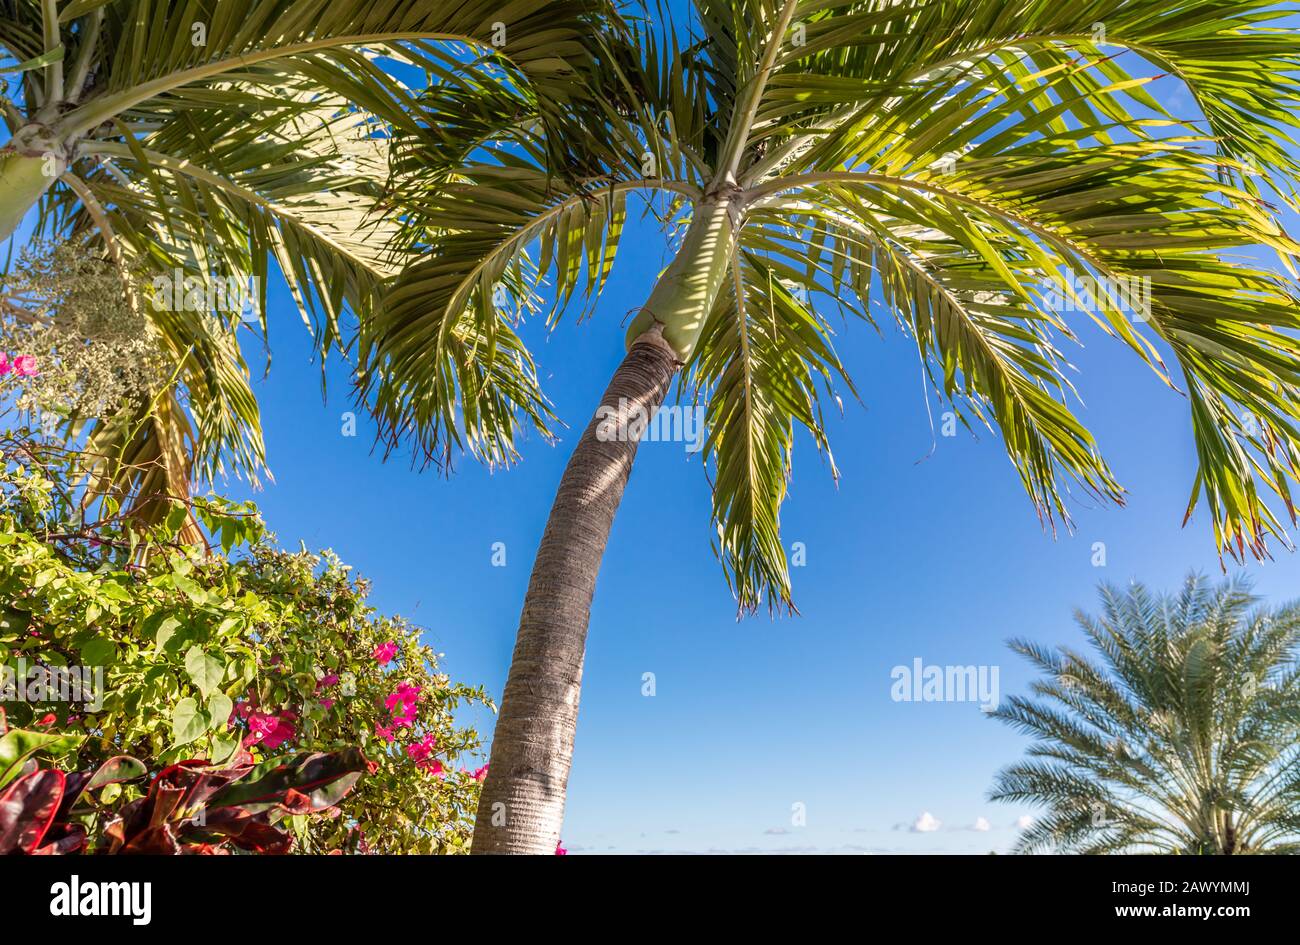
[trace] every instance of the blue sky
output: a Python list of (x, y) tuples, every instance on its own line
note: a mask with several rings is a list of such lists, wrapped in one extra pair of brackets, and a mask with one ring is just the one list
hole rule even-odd
[[(1041, 528), (995, 435), (935, 437), (914, 345), (884, 323), (883, 339), (861, 323), (841, 326), (836, 343), (862, 394), (828, 430), (842, 476), (837, 486), (807, 439), (800, 441), (782, 525), (786, 543), (803, 542), (807, 565), (793, 570), (799, 617), (736, 619), (736, 609), (710, 548), (709, 490), (699, 460), (677, 443), (644, 444), (608, 548), (594, 603), (564, 841), (570, 851), (975, 852), (1007, 849), (1025, 809), (985, 801), (995, 770), (1019, 758), (1028, 741), (985, 717), (976, 703), (910, 703), (891, 700), (891, 668), (912, 663), (997, 666), (1002, 697), (1024, 691), (1032, 674), (1004, 646), (1008, 637), (1079, 643), (1070, 612), (1092, 606), (1097, 582), (1137, 580), (1170, 589), (1190, 570), (1219, 571), (1204, 511), (1181, 527), (1195, 466), (1186, 403), (1118, 343), (1081, 324), (1084, 347), (1073, 351), (1086, 421), (1130, 496), (1125, 510), (1074, 500), (1075, 533), (1053, 536)], [(566, 434), (558, 445), (525, 442), (519, 467), (492, 473), (464, 460), (450, 477), (414, 470), (402, 456), (383, 462), (366, 417), (358, 415), (356, 437), (343, 437), (343, 412), (352, 410), (347, 365), (331, 362), (325, 402), (305, 331), (283, 286), (271, 287), (272, 371), (256, 383), (274, 482), (254, 496), (283, 545), (333, 549), (374, 583), (373, 604), (421, 623), (452, 677), (501, 693), (532, 560), (564, 463), (623, 353), (623, 315), (642, 304), (665, 258), (660, 234), (647, 223), (631, 223), (611, 282), (591, 320), (565, 319), (552, 334), (537, 322), (524, 329)], [(1276, 601), (1300, 596), (1300, 560), (1279, 548), (1276, 562), (1248, 567), (1260, 592)], [(506, 567), (491, 564), (496, 541), (506, 543)], [(1094, 567), (1094, 542), (1105, 542), (1106, 566)], [(644, 673), (655, 673), (656, 695), (642, 696)], [(490, 714), (466, 716), (489, 733)]]
[[(1041, 528), (996, 437), (933, 437), (914, 348), (906, 338), (849, 323), (836, 340), (863, 396), (831, 424), (832, 444), (843, 476), (837, 488), (810, 443), (800, 442), (783, 527), (787, 546), (803, 541), (808, 563), (793, 570), (799, 618), (736, 620), (735, 606), (710, 550), (709, 490), (698, 461), (679, 443), (644, 443), (608, 548), (594, 603), (564, 842), (573, 852), (660, 850), (979, 852), (1007, 847), (1025, 810), (985, 801), (994, 771), (1019, 757), (1027, 741), (984, 716), (976, 704), (893, 702), (891, 668), (912, 663), (998, 666), (1001, 695), (1024, 691), (1031, 674), (1004, 647), (1008, 637), (1078, 643), (1071, 610), (1091, 607), (1097, 582), (1138, 580), (1170, 589), (1191, 569), (1220, 570), (1203, 513), (1180, 528), (1195, 465), (1185, 402), (1120, 345), (1084, 327), (1085, 346), (1075, 352), (1084, 417), (1130, 495), (1125, 510), (1073, 501), (1076, 534), (1053, 537)], [(258, 386), (274, 483), (255, 497), (283, 543), (333, 548), (375, 584), (373, 603), (421, 622), (453, 677), (501, 691), (531, 563), (563, 464), (623, 352), (622, 315), (643, 301), (661, 264), (660, 237), (646, 225), (630, 233), (596, 316), (579, 326), (568, 318), (549, 337), (540, 323), (526, 327), (546, 389), (569, 430), (558, 447), (531, 440), (518, 467), (493, 473), (463, 461), (451, 477), (416, 472), (399, 456), (382, 463), (363, 415), (355, 438), (342, 436), (342, 413), (351, 409), (344, 365), (331, 364), (329, 400), (323, 404), (309, 346), (286, 294), (277, 293), (272, 310), (274, 368)], [(1280, 548), (1275, 563), (1249, 567), (1261, 592), (1278, 600), (1297, 596), (1300, 561)], [(506, 543), (506, 567), (492, 566), (493, 543)], [(926, 812), (942, 826), (922, 833), (913, 829)], [(1106, 566), (1093, 566), (1094, 542), (1105, 542)], [(655, 673), (656, 695), (641, 695), (646, 672)], [(791, 823), (795, 804), (804, 804), (806, 826)], [(982, 816), (992, 829), (970, 829)]]

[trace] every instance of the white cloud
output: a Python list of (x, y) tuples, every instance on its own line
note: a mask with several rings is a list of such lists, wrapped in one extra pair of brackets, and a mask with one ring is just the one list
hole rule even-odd
[(929, 812), (925, 810), (912, 825), (911, 831), (915, 833), (927, 833), (937, 831), (941, 825), (941, 821), (936, 818)]
[(987, 832), (991, 830), (991, 825), (988, 819), (982, 816), (977, 818), (972, 828), (974, 831), (981, 832)]
[(1035, 818), (1029, 815), (1023, 815), (1016, 820), (1015, 825), (1016, 829), (1024, 831), (1029, 828), (1034, 822)]

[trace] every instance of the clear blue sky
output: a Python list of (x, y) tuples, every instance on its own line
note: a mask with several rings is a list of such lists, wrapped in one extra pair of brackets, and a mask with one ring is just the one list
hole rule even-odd
[[(863, 396), (829, 426), (842, 478), (837, 488), (807, 439), (800, 442), (783, 523), (786, 543), (804, 542), (808, 564), (793, 571), (800, 618), (736, 620), (735, 606), (710, 550), (709, 490), (698, 460), (673, 443), (645, 443), (613, 533), (595, 597), (564, 841), (570, 851), (980, 852), (1009, 846), (1022, 810), (984, 800), (995, 770), (1019, 758), (1028, 741), (987, 718), (974, 703), (895, 703), (890, 668), (911, 663), (998, 665), (1002, 695), (1024, 691), (1031, 673), (1004, 648), (1009, 637), (1078, 643), (1071, 609), (1092, 607), (1096, 582), (1140, 580), (1172, 588), (1189, 569), (1219, 572), (1204, 513), (1180, 527), (1195, 467), (1186, 404), (1117, 343), (1085, 328), (1075, 359), (1086, 407), (1080, 411), (1130, 495), (1126, 510), (1073, 502), (1077, 533), (1054, 538), (1041, 529), (995, 436), (941, 438), (928, 460), (933, 441), (914, 345), (893, 331), (883, 339), (853, 323), (836, 339)], [(331, 363), (329, 401), (323, 402), (306, 335), (282, 285), (272, 288), (273, 368), (257, 385), (274, 482), (255, 497), (283, 544), (331, 547), (374, 583), (373, 603), (421, 622), (452, 676), (501, 693), (531, 563), (563, 465), (623, 352), (622, 316), (643, 302), (663, 261), (661, 238), (650, 226), (634, 223), (596, 316), (580, 326), (570, 317), (549, 337), (540, 323), (526, 327), (548, 393), (570, 430), (557, 447), (528, 441), (519, 467), (491, 474), (465, 460), (449, 479), (372, 452), (373, 429), (362, 414), (355, 439), (341, 436), (341, 413), (352, 409), (346, 365)], [(1300, 560), (1278, 548), (1276, 562), (1249, 568), (1261, 592), (1277, 600), (1300, 596)], [(492, 567), (492, 544), (506, 543), (507, 567)], [(1106, 543), (1107, 566), (1092, 566), (1092, 544)], [(656, 673), (657, 695), (641, 695), (645, 672)], [(933, 831), (912, 829), (925, 812), (941, 824)], [(806, 826), (791, 825), (793, 804), (806, 805)], [(490, 716), (469, 719), (490, 732)]]
[[(698, 460), (673, 443), (644, 443), (604, 561), (592, 619), (564, 842), (573, 850), (846, 850), (979, 852), (1007, 847), (1021, 811), (983, 799), (995, 769), (1018, 758), (1027, 741), (985, 717), (976, 704), (892, 702), (890, 670), (919, 656), (926, 664), (997, 665), (1003, 695), (1024, 690), (1030, 675), (1003, 645), (1009, 637), (1078, 642), (1070, 611), (1092, 605), (1096, 582), (1139, 580), (1170, 588), (1190, 569), (1219, 571), (1204, 515), (1180, 528), (1194, 469), (1186, 403), (1118, 344), (1086, 330), (1077, 358), (1082, 412), (1131, 497), (1125, 510), (1074, 502), (1077, 533), (1052, 539), (1039, 525), (995, 437), (942, 439), (928, 460), (932, 439), (913, 345), (895, 333), (882, 339), (852, 323), (837, 340), (863, 394), (830, 429), (842, 479), (837, 489), (809, 442), (801, 442), (783, 522), (787, 543), (803, 541), (808, 565), (793, 571), (800, 618), (736, 620), (734, 604), (710, 550), (709, 491)], [(612, 282), (594, 318), (580, 326), (568, 319), (549, 338), (539, 323), (525, 331), (558, 413), (571, 430), (558, 446), (525, 443), (521, 466), (491, 474), (467, 461), (448, 479), (372, 453), (372, 430), (361, 416), (356, 439), (341, 436), (341, 413), (350, 408), (343, 365), (332, 367), (330, 401), (321, 403), (318, 372), (286, 295), (278, 293), (273, 311), (275, 363), (268, 380), (257, 385), (275, 483), (256, 497), (283, 542), (332, 547), (375, 582), (374, 603), (422, 622), (454, 677), (502, 690), (531, 562), (563, 464), (623, 352), (622, 314), (642, 302), (661, 263), (658, 236), (649, 226), (629, 234)], [(1299, 595), (1300, 561), (1279, 548), (1276, 563), (1250, 567), (1260, 591), (1279, 599)], [(911, 830), (924, 811), (943, 824), (933, 832)], [(507, 567), (492, 567), (491, 547), (506, 543)], [(656, 673), (657, 695), (641, 695), (644, 672)], [(1095, 541), (1106, 543), (1107, 566), (1092, 566)], [(806, 827), (790, 824), (794, 803), (806, 805)], [(992, 825), (987, 833), (969, 829), (982, 816)]]

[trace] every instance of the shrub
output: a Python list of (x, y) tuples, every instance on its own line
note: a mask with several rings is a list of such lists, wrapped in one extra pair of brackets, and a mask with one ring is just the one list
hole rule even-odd
[(100, 837), (92, 852), (112, 854), (210, 854), (231, 852), (231, 848), (253, 853), (282, 854), (291, 851), (294, 837), (280, 824), (338, 812), (336, 804), (349, 793), (369, 764), (358, 750), (305, 754), (255, 765), (247, 760), (221, 769), (194, 758), (167, 767), (143, 787), (137, 785), (149, 772), (143, 762), (127, 756), (113, 757), (92, 770), (68, 773), (53, 767), (20, 773), (29, 765), (27, 757), (40, 749), (59, 756), (85, 741), (85, 736), (58, 736), (56, 745), (44, 733), (10, 729), (0, 712), (0, 759), (12, 756), (0, 773), (0, 854), (66, 855), (86, 852), (92, 828)]
[[(461, 706), (489, 703), (483, 690), (453, 683), (438, 668), (436, 656), (405, 620), (378, 615), (366, 602), (369, 586), (330, 553), (287, 552), (274, 546), (253, 506), (211, 496), (175, 506), (162, 524), (147, 529), (118, 512), (118, 499), (107, 498), (88, 508), (77, 486), (82, 465), (78, 455), (16, 439), (0, 439), (0, 651), (15, 691), (0, 694), (13, 726), (82, 738), (76, 750), (55, 762), (63, 769), (89, 768), (123, 754), (160, 769), (199, 757), (215, 767), (259, 763), (281, 753), (336, 752), (358, 747), (375, 764), (374, 772), (356, 786), (336, 819), (290, 818), (298, 849), (306, 851), (459, 852), (466, 850), (482, 772), (460, 767), (460, 760), (480, 747), (475, 730), (456, 726), (453, 714)], [(194, 547), (178, 539), (189, 515), (199, 520), (214, 547)]]

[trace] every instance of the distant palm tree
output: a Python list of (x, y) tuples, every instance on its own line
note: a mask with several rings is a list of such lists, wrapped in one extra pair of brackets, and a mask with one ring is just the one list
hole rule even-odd
[[(367, 318), (381, 282), (398, 271), (388, 254), (392, 222), (378, 212), (389, 170), (387, 141), (394, 125), (411, 124), (412, 91), (381, 63), (403, 62), (411, 75), (441, 73), (463, 59), (508, 62), (551, 101), (561, 101), (593, 12), (613, 9), (609, 4), (584, 0), (536, 0), (414, 3), (394, 0), (0, 0), (0, 74), (14, 82), (0, 98), (0, 113), (12, 137), (0, 150), (0, 240), (10, 237), (31, 209), (38, 209), (37, 235), (73, 242), (120, 268), (131, 302), (149, 313), (166, 363), (179, 365), (178, 383), (159, 393), (148, 416), (100, 417), (90, 436), (89, 453), (112, 458), (99, 471), (112, 479), (120, 469), (135, 480), (128, 491), (150, 496), (187, 494), (191, 479), (233, 469), (255, 479), (265, 463), (260, 417), (237, 336), (240, 327), (265, 331), (267, 275), (280, 268), (323, 353), (339, 342), (343, 314)], [(178, 273), (202, 284), (243, 287), (257, 279), (253, 319), (206, 304), (153, 306), (138, 285)]]
[(1047, 809), (1017, 840), (1016, 852), (1227, 854), (1300, 852), (1300, 669), (1295, 662), (1300, 641), (1300, 605), (1263, 609), (1241, 581), (1213, 584), (1192, 576), (1178, 595), (1159, 596), (1136, 584), (1124, 591), (1102, 586), (1102, 617), (1076, 616), (1095, 654), (1092, 659), (1063, 646), (1054, 651), (1020, 639), (1011, 645), (1047, 675), (1031, 687), (1038, 699), (1013, 697), (991, 714), (1034, 738), (1029, 759), (1000, 771), (990, 795), (993, 800), (1041, 805)]
[[(1283, 532), (1261, 493), (1286, 491), (1300, 447), (1300, 307), (1294, 285), (1233, 247), (1265, 247), (1290, 261), (1300, 252), (1263, 196), (1288, 200), (1300, 171), (1287, 148), (1296, 128), (1300, 42), (1269, 0), (696, 0), (690, 34), (657, 20), (608, 37), (591, 101), (580, 100), (566, 122), (537, 123), (538, 95), (507, 70), (483, 70), (435, 84), (424, 99), (426, 127), (397, 141), (397, 167), (416, 184), (402, 189), (406, 243), (425, 257), (405, 271), (362, 332), (362, 387), (390, 441), (411, 440), (439, 462), (461, 447), (491, 463), (513, 461), (522, 428), (550, 429), (551, 414), (516, 328), (519, 315), (539, 309), (543, 276), (553, 281), (557, 315), (575, 295), (597, 299), (618, 249), (631, 195), (648, 195), (665, 226), (668, 262), (627, 332), (627, 351), (563, 475), (526, 595), (475, 831), (475, 852), (550, 852), (559, 834), (572, 753), (590, 605), (607, 539), (635, 458), (637, 417), (657, 408), (678, 376), (687, 399), (705, 406), (716, 549), (742, 610), (793, 607), (780, 523), (797, 427), (827, 449), (823, 410), (839, 408), (833, 385), (853, 391), (818, 298), (866, 321), (892, 320), (913, 337), (924, 369), (959, 420), (998, 427), (1018, 477), (1044, 519), (1065, 519), (1069, 487), (1120, 502), (1123, 492), (1070, 403), (1072, 387), (1060, 341), (1091, 320), (1142, 358), (1163, 382), (1185, 388), (1200, 465), (1191, 504), (1204, 497), (1219, 547), (1262, 555), (1266, 536)], [(1145, 89), (1158, 73), (1181, 85), (1182, 99)], [(1084, 300), (1073, 286), (1085, 278), (1110, 288)]]

